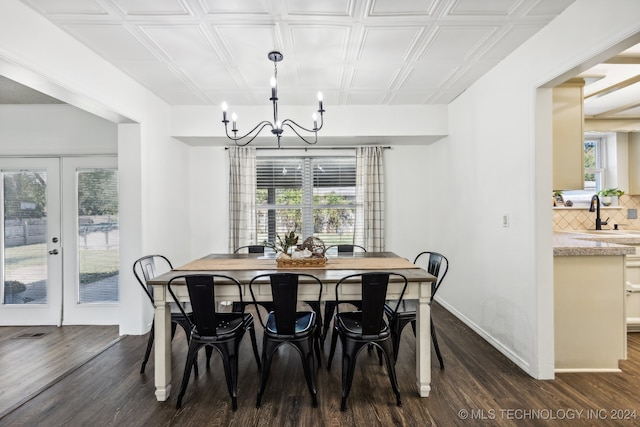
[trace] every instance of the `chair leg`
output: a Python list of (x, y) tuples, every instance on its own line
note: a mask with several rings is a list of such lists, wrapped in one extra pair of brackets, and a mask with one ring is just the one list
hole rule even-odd
[(228, 391), (232, 401), (232, 410), (237, 411), (237, 389), (238, 367), (238, 351), (239, 343), (242, 338), (242, 335), (232, 342), (225, 343), (225, 345), (218, 347), (222, 353), (223, 364)]
[(324, 315), (322, 335), (322, 343), (324, 344), (325, 339), (331, 324), (331, 320), (336, 307), (336, 301), (326, 301), (324, 309)]
[(206, 361), (206, 369), (209, 370), (210, 368), (210, 361), (212, 357), (213, 349), (212, 347), (208, 346), (205, 347)]
[(260, 357), (257, 345), (257, 341), (256, 336), (255, 329), (252, 325), (249, 329), (250, 337), (254, 354), (257, 364), (259, 371), (261, 368), (261, 364)]
[(389, 340), (385, 340), (379, 343), (380, 347), (385, 356), (387, 367), (388, 374), (392, 388), (396, 396), (397, 406), (402, 406), (401, 401), (400, 393), (395, 369), (395, 358), (394, 358), (392, 346)]
[(331, 340), (331, 344), (329, 357), (327, 363), (327, 370), (330, 370), (336, 347), (338, 335), (338, 333), (335, 327), (334, 328), (332, 334)]
[(430, 327), (432, 340), (436, 354), (440, 364), (440, 369), (444, 369), (444, 365), (442, 356), (439, 347), (436, 335), (436, 333), (434, 325), (432, 320), (431, 318)]
[(261, 369), (261, 373), (256, 403), (256, 408), (260, 408), (262, 396), (266, 387), (270, 371), (270, 367), (272, 359), (273, 354), (277, 348), (277, 344), (270, 340), (265, 336), (263, 340), (262, 365)]
[(317, 392), (315, 382), (315, 361), (313, 352), (313, 348), (317, 342), (315, 334), (313, 334), (306, 340), (290, 342), (298, 349), (301, 356), (305, 377), (310, 394), (311, 394), (313, 407), (318, 407), (317, 396)]
[(153, 322), (150, 331), (147, 346), (141, 368), (140, 373), (141, 374), (145, 373), (145, 368), (150, 356), (154, 340), (154, 324)]
[(361, 348), (367, 343), (363, 342), (349, 341), (341, 338), (342, 348), (343, 349), (342, 366), (342, 388), (341, 411), (346, 411), (346, 402), (349, 394), (353, 379), (357, 357), (357, 355)]
[(203, 344), (190, 344), (186, 361), (185, 366), (181, 388), (177, 400), (176, 407), (178, 410), (181, 406), (183, 397), (184, 397), (189, 380), (191, 369), (197, 356), (198, 351)]
[[(391, 335), (394, 359), (396, 362), (399, 356), (399, 351), (401, 339), (402, 334), (405, 326), (410, 322), (414, 331), (414, 337), (415, 335), (415, 320), (403, 319), (397, 319), (397, 318), (390, 321)], [(382, 360), (380, 360), (380, 364), (382, 365)]]

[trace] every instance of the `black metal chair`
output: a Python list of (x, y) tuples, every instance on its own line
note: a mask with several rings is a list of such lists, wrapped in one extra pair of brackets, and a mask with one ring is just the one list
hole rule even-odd
[[(256, 292), (256, 286), (265, 286), (264, 282), (268, 277), (270, 286), (273, 305), (273, 311), (269, 312), (264, 321), (256, 305), (259, 320), (264, 329), (262, 352), (262, 371), (257, 396), (256, 407), (260, 407), (262, 398), (268, 381), (272, 359), (277, 349), (283, 344), (288, 343), (297, 350), (301, 357), (307, 385), (312, 397), (312, 405), (317, 408), (317, 394), (315, 382), (315, 366), (314, 351), (320, 365), (320, 337), (318, 324), (320, 301), (323, 286), (321, 281), (313, 275), (301, 273), (266, 273), (254, 277), (250, 282), (249, 287), (253, 300), (257, 305)], [(305, 302), (311, 306), (311, 310), (298, 312), (298, 288), (300, 278), (318, 286), (318, 297), (316, 301)], [(304, 283), (305, 287), (312, 286), (308, 283)]]
[[(147, 284), (149, 280), (157, 276), (158, 267), (165, 270), (169, 270), (173, 269), (171, 262), (165, 256), (159, 255), (147, 255), (136, 260), (133, 265), (133, 271), (136, 278), (142, 288), (150, 300), (153, 307), (154, 306), (153, 287)], [(171, 318), (171, 337), (173, 340), (178, 324), (184, 330), (188, 341), (190, 334), (190, 324), (188, 318), (192, 316), (191, 308), (183, 305), (184, 311), (179, 310), (177, 302), (170, 302)], [(155, 321), (153, 321), (149, 335), (147, 346), (140, 373), (144, 373), (146, 365), (149, 359), (154, 341)], [(197, 364), (195, 370), (197, 375)]]
[[(337, 305), (335, 314), (330, 353), (327, 365), (330, 370), (336, 347), (338, 337), (340, 337), (342, 348), (342, 390), (341, 411), (346, 410), (346, 403), (351, 387), (358, 355), (363, 347), (371, 345), (377, 348), (386, 360), (387, 369), (392, 388), (396, 396), (397, 406), (401, 406), (401, 399), (395, 369), (395, 361), (391, 339), (391, 332), (384, 315), (384, 306), (391, 277), (399, 279), (402, 289), (399, 295), (399, 301), (402, 301), (408, 282), (405, 276), (397, 273), (381, 272), (369, 272), (348, 275), (339, 280), (335, 289)], [(362, 310), (347, 312), (340, 312), (339, 290), (346, 282), (360, 281), (362, 296)]]
[[(326, 301), (324, 308), (324, 321), (322, 333), (322, 343), (325, 339), (331, 324), (332, 317), (336, 307), (336, 301)], [(328, 247), (327, 251), (332, 248), (337, 248), (338, 254), (343, 253), (352, 253), (358, 250), (363, 252), (367, 252), (365, 248), (359, 245), (351, 244), (342, 244), (340, 245), (333, 245)], [(360, 308), (360, 301), (343, 301), (343, 303), (348, 303), (357, 307)]]
[(262, 245), (245, 245), (247, 246), (242, 246), (235, 249), (233, 253), (238, 253), (243, 252), (246, 248), (248, 253), (263, 254), (265, 253), (266, 246)]
[(215, 349), (221, 354), (228, 390), (232, 400), (232, 410), (237, 410), (238, 351), (239, 345), (246, 331), (249, 330), (257, 365), (260, 370), (260, 363), (252, 314), (243, 311), (239, 313), (229, 312), (224, 313), (216, 311), (215, 286), (215, 281), (223, 281), (228, 283), (224, 286), (237, 286), (239, 298), (242, 301), (242, 286), (235, 278), (220, 274), (186, 274), (173, 277), (167, 284), (169, 293), (176, 299), (172, 285), (175, 286), (177, 280), (185, 281), (193, 311), (193, 316), (189, 317), (191, 334), (188, 353), (181, 387), (177, 401), (176, 408), (180, 408), (186, 391), (192, 367), (196, 360), (198, 351), (203, 347)]
[[(411, 323), (414, 335), (416, 334), (416, 320), (417, 300), (403, 300), (400, 304), (399, 301), (387, 301), (385, 305), (385, 311), (389, 320), (392, 333), (393, 348), (396, 361), (398, 357), (400, 340), (404, 327), (409, 323)], [(441, 285), (443, 280), (447, 273), (449, 265), (448, 259), (443, 255), (436, 252), (424, 251), (417, 255), (413, 262), (416, 265), (422, 256), (428, 256), (426, 266), (427, 272), (436, 277), (436, 281), (432, 284), (431, 293), (430, 304), (432, 304), (437, 291)], [(444, 369), (443, 359), (440, 351), (432, 316), (430, 317), (430, 326), (431, 336), (435, 351), (440, 364), (440, 368)]]
[(327, 247), (326, 250), (328, 251), (333, 248), (337, 248), (337, 252), (339, 253), (343, 253), (356, 252), (356, 250), (362, 251), (363, 252), (367, 252), (365, 247), (364, 249), (364, 247), (360, 245), (350, 244), (341, 244), (337, 245), (332, 245)]

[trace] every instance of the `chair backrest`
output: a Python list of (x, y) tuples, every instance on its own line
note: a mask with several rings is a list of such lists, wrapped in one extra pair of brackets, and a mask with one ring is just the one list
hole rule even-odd
[(241, 308), (241, 313), (244, 313), (244, 304), (242, 304), (242, 285), (234, 278), (230, 276), (219, 274), (186, 274), (173, 277), (167, 284), (169, 292), (176, 302), (178, 301), (173, 288), (178, 285), (175, 281), (186, 282), (193, 315), (193, 323), (189, 318), (186, 313), (181, 304), (178, 305), (183, 314), (195, 328), (198, 335), (213, 337), (217, 336), (216, 324), (217, 306), (215, 296), (215, 280), (222, 280), (231, 282), (230, 286), (236, 285), (237, 289)]
[(436, 282), (432, 284), (431, 301), (434, 297), (448, 271), (449, 265), (448, 259), (443, 255), (437, 252), (425, 251), (417, 255), (413, 263), (417, 264), (420, 259), (421, 265), (426, 258), (427, 272), (436, 277)]
[(338, 253), (350, 253), (355, 252), (359, 250), (363, 252), (367, 252), (365, 248), (363, 246), (352, 244), (341, 244), (337, 245), (333, 245), (328, 247), (327, 250), (328, 250), (335, 247), (336, 248)]
[(264, 254), (266, 246), (262, 245), (249, 245), (245, 246), (242, 246), (238, 248), (235, 249), (234, 253), (238, 253), (242, 250), (247, 249), (248, 253)]
[[(383, 324), (385, 302), (387, 298), (388, 285), (391, 277), (395, 277), (399, 278), (402, 284), (402, 290), (395, 308), (400, 304), (404, 296), (408, 282), (406, 277), (402, 274), (389, 272), (369, 272), (348, 275), (342, 278), (337, 282), (335, 290), (337, 303), (335, 312), (340, 313), (339, 305), (340, 301), (339, 296), (340, 287), (344, 285), (345, 282), (360, 279), (362, 296), (362, 321), (363, 335), (374, 335), (379, 333)], [(354, 299), (350, 296), (350, 300)]]
[(169, 270), (173, 269), (171, 262), (164, 255), (148, 255), (140, 258), (133, 263), (133, 271), (137, 280), (149, 298), (153, 305), (153, 286), (148, 285), (148, 281), (159, 275), (157, 273), (158, 269), (156, 263), (161, 262), (160, 266), (164, 269)]
[[(317, 283), (318, 289), (317, 306), (319, 307), (323, 284), (316, 276), (310, 274), (300, 273), (267, 273), (256, 276), (249, 282), (249, 287), (254, 303), (257, 303), (255, 289), (260, 279), (269, 278), (273, 304), (273, 309), (277, 330), (279, 335), (292, 336), (295, 334), (295, 327), (298, 298), (298, 290), (299, 282), (301, 277), (307, 279), (313, 283)], [(265, 323), (256, 305), (256, 309), (258, 313), (258, 318), (264, 329)]]

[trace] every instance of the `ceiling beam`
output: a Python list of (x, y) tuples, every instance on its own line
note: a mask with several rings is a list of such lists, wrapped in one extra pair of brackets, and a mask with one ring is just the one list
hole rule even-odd
[(630, 78), (595, 92), (584, 96), (584, 100), (593, 97), (598, 97), (606, 95), (634, 84), (640, 82), (640, 73)]

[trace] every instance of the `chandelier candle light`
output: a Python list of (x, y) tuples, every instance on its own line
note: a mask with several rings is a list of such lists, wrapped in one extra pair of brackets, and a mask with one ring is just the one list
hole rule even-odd
[[(277, 72), (277, 63), (283, 60), (283, 55), (277, 51), (273, 51), (268, 54), (268, 58), (274, 63), (274, 74), (271, 78), (271, 96), (270, 100), (273, 105), (273, 122), (265, 120), (257, 124), (253, 129), (243, 136), (238, 136), (237, 121), (238, 119), (236, 113), (232, 113), (231, 119), (233, 136), (229, 135), (228, 126), (227, 111), (228, 107), (226, 102), (222, 103), (223, 118), (222, 123), (224, 123), (226, 136), (233, 141), (239, 146), (245, 146), (252, 142), (267, 125), (271, 128), (271, 133), (277, 137), (278, 148), (280, 148), (280, 140), (284, 126), (288, 127), (301, 139), (308, 144), (313, 144), (317, 143), (317, 133), (323, 126), (323, 112), (324, 114), (322, 93), (318, 91), (318, 109), (317, 111), (320, 115), (320, 125), (318, 128), (318, 115), (313, 112), (313, 129), (308, 129), (299, 125), (291, 119), (279, 120), (278, 111)], [(302, 131), (312, 133), (314, 138), (313, 140), (306, 138), (299, 133)]]

